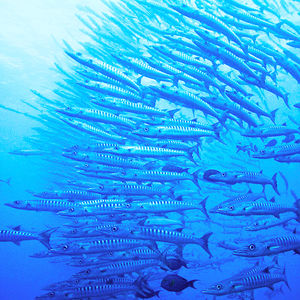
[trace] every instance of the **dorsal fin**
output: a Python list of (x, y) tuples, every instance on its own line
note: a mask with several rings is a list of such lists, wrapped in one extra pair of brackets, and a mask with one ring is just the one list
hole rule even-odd
[(21, 229), (21, 225), (18, 225), (18, 226), (11, 228), (16, 231), (20, 231)]

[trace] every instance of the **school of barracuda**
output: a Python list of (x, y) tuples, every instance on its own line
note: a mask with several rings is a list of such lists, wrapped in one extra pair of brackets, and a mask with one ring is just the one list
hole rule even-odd
[[(44, 252), (32, 253), (32, 257), (48, 259), (52, 263), (63, 263), (79, 269), (72, 277), (49, 285), (36, 299), (142, 299), (162, 296), (178, 298), (184, 289), (191, 287), (189, 299), (203, 299), (210, 296), (234, 295), (238, 299), (254, 299), (254, 290), (268, 287), (275, 293), (288, 283), (284, 264), (280, 260), (288, 251), (300, 254), (300, 237), (297, 233), (300, 211), (300, 202), (281, 167), (287, 163), (297, 166), (300, 161), (299, 116), (300, 105), (292, 92), (282, 89), (281, 84), (286, 78), (297, 87), (300, 81), (300, 27), (289, 20), (292, 12), (299, 11), (299, 1), (276, 1), (252, 0), (244, 3), (236, 0), (194, 1), (165, 1), (122, 0), (114, 2), (105, 1), (109, 14), (81, 7), (79, 17), (90, 40), (81, 44), (81, 49), (74, 49), (65, 41), (65, 64), (55, 64), (62, 79), (51, 95), (46, 97), (43, 92), (33, 91), (43, 111), (35, 117), (43, 126), (35, 129), (39, 135), (30, 139), (35, 149), (18, 149), (10, 152), (15, 155), (40, 156), (56, 164), (61, 181), (56, 182), (57, 189), (34, 191), (27, 198), (5, 203), (12, 208), (37, 211), (42, 216), (44, 212), (51, 212), (65, 221), (63, 226), (53, 226), (40, 233), (28, 232), (19, 227), (0, 231), (0, 240), (18, 244), (26, 240), (37, 240), (47, 248)], [(215, 282), (206, 279), (205, 270), (219, 267), (240, 260), (240, 270), (221, 273), (223, 279)], [(277, 172), (271, 174), (260, 166), (268, 159)], [(279, 124), (276, 120), (281, 113), (286, 115), (287, 123)]]

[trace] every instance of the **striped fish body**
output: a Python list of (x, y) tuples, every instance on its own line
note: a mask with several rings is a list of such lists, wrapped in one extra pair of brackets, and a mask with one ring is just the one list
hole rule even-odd
[(38, 235), (33, 233), (23, 231), (13, 230), (0, 230), (0, 242), (12, 242), (18, 244), (19, 244), (19, 242), (27, 240), (38, 240), (40, 239)]
[(158, 187), (152, 186), (133, 184), (114, 184), (106, 186), (106, 185), (101, 184), (96, 188), (92, 188), (91, 191), (103, 195), (117, 195), (115, 194), (122, 195), (133, 195), (135, 196), (144, 195), (152, 196), (156, 195), (161, 196), (166, 195), (172, 197), (173, 195), (171, 189), (169, 188)]
[(137, 103), (129, 101), (125, 99), (122, 99), (110, 98), (107, 97), (100, 100), (94, 101), (93, 102), (98, 105), (102, 106), (115, 110), (122, 111), (122, 112), (126, 111), (138, 114), (144, 114), (152, 116), (153, 115), (163, 117), (168, 117), (169, 115), (167, 111), (160, 110), (154, 107), (149, 106), (144, 104), (140, 102), (137, 102)]
[(74, 275), (73, 276), (73, 277), (78, 278), (83, 278), (85, 279), (90, 278), (106, 277), (116, 275), (120, 275), (139, 271), (150, 267), (156, 266), (160, 265), (158, 260), (149, 259), (143, 260), (144, 259), (139, 259), (137, 260), (127, 260), (118, 262), (114, 262), (110, 264), (105, 265), (94, 268), (90, 268), (86, 270), (84, 270)]
[(144, 157), (160, 157), (158, 158), (165, 157), (172, 157), (181, 156), (188, 157), (188, 153), (185, 152), (181, 150), (176, 150), (164, 148), (149, 146), (120, 146), (113, 148), (109, 148), (103, 149), (103, 152), (105, 152), (123, 156)]
[(120, 251), (135, 248), (146, 246), (149, 247), (155, 247), (155, 244), (153, 242), (140, 240), (130, 239), (121, 239), (115, 238), (117, 239), (106, 239), (96, 240), (85, 242), (72, 242), (60, 245), (50, 250), (49, 252), (54, 254), (67, 255), (78, 255), (87, 254), (106, 253), (110, 251)]
[(273, 286), (273, 284), (284, 281), (286, 281), (285, 275), (281, 274), (277, 274), (259, 273), (261, 274), (256, 274), (251, 276), (247, 276), (240, 279), (234, 280), (231, 282), (234, 286), (234, 291), (237, 292), (242, 292), (244, 291), (251, 290), (264, 287), (268, 287)]
[(121, 179), (139, 182), (147, 181), (152, 182), (164, 182), (181, 181), (183, 180), (194, 181), (194, 177), (190, 174), (186, 173), (171, 172), (165, 171), (150, 171), (144, 170), (146, 171), (140, 170), (132, 170), (128, 169), (123, 173), (114, 173), (113, 176), (114, 176)]
[(77, 129), (81, 131), (100, 138), (103, 139), (107, 140), (112, 141), (123, 143), (124, 142), (124, 138), (121, 136), (103, 130), (99, 128), (84, 122), (79, 121), (70, 119), (66, 120), (62, 120), (66, 123), (72, 127)]
[[(56, 292), (55, 295), (56, 299), (88, 299), (96, 297), (96, 299), (103, 299), (110, 296), (114, 296), (123, 293), (133, 292), (137, 290), (137, 289), (134, 285), (122, 284), (106, 284), (102, 285), (93, 285), (85, 286), (74, 288), (64, 291)], [(47, 299), (52, 299), (50, 298), (46, 298)], [(41, 299), (45, 299), (45, 298), (41, 298)], [(36, 298), (39, 299), (39, 297)]]
[(135, 160), (130, 158), (123, 158), (115, 155), (96, 153), (73, 152), (72, 152), (64, 152), (63, 155), (64, 156), (74, 160), (90, 163), (94, 163), (120, 167), (138, 169), (143, 169), (146, 164), (140, 161)]
[(133, 128), (135, 127), (135, 123), (131, 120), (124, 117), (121, 117), (114, 114), (99, 110), (95, 109), (85, 108), (79, 108), (73, 107), (75, 108), (60, 109), (56, 110), (59, 112), (66, 115), (71, 117), (83, 119), (87, 121), (98, 122), (106, 123)]
[(68, 210), (60, 211), (57, 213), (62, 216), (77, 217), (91, 216), (104, 215), (109, 215), (114, 213), (127, 212), (128, 212), (128, 207), (132, 205), (129, 202), (128, 204), (123, 201), (100, 201), (100, 203), (93, 204), (89, 205), (83, 204), (84, 205), (77, 204), (70, 206)]
[(72, 207), (76, 206), (76, 204), (72, 202), (59, 200), (52, 200), (45, 199), (41, 200), (18, 200), (11, 203), (6, 203), (6, 205), (14, 208), (26, 210), (43, 211), (57, 212), (72, 208)]
[(163, 200), (156, 200), (152, 201), (127, 203), (123, 205), (127, 207), (127, 212), (142, 213), (153, 213), (172, 212), (188, 210), (198, 209), (202, 211), (203, 209), (201, 205), (186, 201), (179, 201), (173, 200), (175, 201)]
[(45, 199), (59, 199), (78, 200), (91, 200), (98, 199), (99, 197), (97, 194), (80, 190), (67, 190), (65, 191), (57, 191), (47, 192), (35, 193), (34, 195), (35, 197), (39, 197)]

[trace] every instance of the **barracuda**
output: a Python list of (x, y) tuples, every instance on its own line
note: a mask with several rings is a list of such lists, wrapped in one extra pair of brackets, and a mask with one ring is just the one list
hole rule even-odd
[(218, 32), (220, 32), (225, 35), (229, 39), (235, 42), (245, 51), (244, 45), (243, 44), (239, 38), (229, 27), (218, 18), (217, 17), (202, 10), (196, 10), (192, 8), (185, 5), (180, 6), (176, 6), (172, 5), (170, 7), (180, 13), (190, 18), (192, 18), (198, 21), (207, 25), (212, 28)]
[(135, 160), (131, 158), (125, 158), (114, 155), (97, 153), (92, 152), (88, 153), (80, 152), (72, 151), (74, 152), (63, 152), (63, 156), (67, 157), (74, 160), (91, 163), (96, 163), (108, 165), (115, 167), (115, 166), (124, 168), (126, 167), (135, 169), (140, 169), (147, 168), (148, 164), (150, 166), (154, 164), (152, 162), (146, 163), (143, 162), (138, 160)]
[(49, 229), (44, 231), (40, 233), (35, 233), (23, 231), (21, 230), (20, 226), (16, 226), (18, 227), (13, 228), (13, 230), (0, 230), (0, 242), (11, 242), (17, 245), (20, 245), (20, 242), (25, 241), (32, 240), (36, 240), (40, 242), (46, 247), (51, 250), (50, 242), (50, 238), (52, 233), (57, 230), (57, 228)]
[(61, 120), (66, 123), (72, 127), (80, 130), (81, 131), (97, 137), (101, 139), (103, 139), (117, 142), (124, 143), (125, 141), (124, 137), (115, 134), (111, 132), (105, 131), (97, 127), (96, 127), (84, 122), (78, 121), (71, 119), (64, 120)]
[(83, 279), (92, 278), (105, 277), (115, 275), (119, 275), (128, 273), (137, 272), (151, 267), (160, 266), (160, 262), (158, 260), (154, 259), (150, 259), (142, 260), (144, 259), (141, 259), (137, 260), (127, 260), (120, 262), (114, 262), (110, 264), (108, 264), (104, 266), (100, 266), (96, 268), (90, 268), (86, 270), (84, 270), (72, 276), (75, 278), (85, 278)]
[(171, 231), (163, 229), (156, 227), (130, 226), (131, 225), (114, 225), (109, 229), (108, 227), (107, 234), (110, 236), (128, 238), (140, 239), (145, 240), (150, 240), (171, 243), (173, 243), (177, 245), (194, 244), (200, 245), (207, 253), (211, 256), (208, 246), (208, 240), (212, 233), (207, 233), (201, 237), (193, 236), (195, 235), (181, 233), (180, 231)]
[(83, 242), (70, 242), (52, 247), (49, 251), (49, 253), (57, 255), (77, 255), (88, 254), (105, 253), (111, 251), (120, 251), (134, 248), (143, 247), (148, 247), (151, 249), (157, 249), (156, 243), (152, 241), (129, 239), (121, 239), (115, 238), (117, 239), (105, 239), (95, 240)]
[(285, 235), (273, 238), (255, 241), (255, 242), (240, 247), (236, 250), (232, 251), (234, 255), (248, 257), (255, 257), (272, 255), (281, 253), (292, 250), (299, 255), (300, 249), (300, 239), (298, 234), (292, 234), (290, 235)]
[(128, 169), (120, 173), (114, 173), (112, 174), (114, 178), (122, 180), (127, 180), (134, 181), (138, 183), (145, 182), (174, 182), (187, 181), (191, 181), (201, 190), (198, 180), (198, 175), (201, 170), (197, 170), (190, 174), (186, 172), (178, 173), (179, 172), (159, 171), (148, 171)]
[(173, 115), (179, 110), (161, 110), (157, 108), (150, 106), (144, 104), (140, 102), (136, 103), (135, 102), (131, 102), (125, 99), (106, 98), (102, 98), (99, 100), (94, 100), (93, 103), (97, 104), (97, 105), (124, 112), (125, 111), (134, 113), (139, 114), (145, 114), (151, 116), (169, 117), (173, 117)]
[(298, 144), (291, 144), (280, 146), (270, 148), (266, 148), (261, 150), (257, 153), (252, 154), (252, 157), (261, 159), (274, 158), (283, 157), (298, 154), (300, 154), (300, 143)]
[(84, 108), (68, 107), (64, 109), (57, 109), (56, 111), (62, 114), (72, 117), (83, 119), (88, 121), (105, 123), (122, 126), (124, 127), (135, 128), (136, 123), (131, 120), (124, 117), (118, 116), (114, 114), (94, 109)]
[(70, 52), (66, 51), (65, 51), (67, 55), (71, 57), (73, 59), (81, 64), (86, 66), (98, 72), (102, 73), (102, 74), (118, 81), (133, 88), (138, 91), (140, 90), (139, 86), (135, 83), (120, 70), (104, 62), (98, 60), (92, 59), (88, 59), (82, 58), (81, 54), (74, 54)]
[(276, 193), (279, 195), (279, 192), (277, 186), (277, 182), (276, 178), (277, 174), (276, 172), (273, 177), (271, 179), (266, 176), (262, 172), (250, 172), (234, 171), (231, 171), (227, 172), (218, 172), (217, 174), (213, 174), (208, 178), (212, 181), (214, 181), (223, 182), (229, 184), (243, 183), (243, 182), (255, 184), (259, 184), (263, 185), (264, 188), (265, 186), (266, 185), (271, 185)]
[(236, 216), (259, 215), (272, 215), (278, 218), (280, 214), (288, 212), (292, 212), (299, 216), (299, 200), (294, 207), (288, 206), (287, 205), (270, 202), (259, 202), (257, 201), (255, 202), (230, 203), (225, 205), (221, 208), (216, 209), (216, 213), (227, 215)]

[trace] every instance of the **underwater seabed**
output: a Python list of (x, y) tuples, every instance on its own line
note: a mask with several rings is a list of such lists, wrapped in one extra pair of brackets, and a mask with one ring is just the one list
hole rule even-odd
[[(91, 299), (127, 299), (143, 298), (162, 299), (215, 299), (202, 291), (214, 293), (231, 285), (238, 289), (244, 284), (257, 284), (256, 280), (262, 280), (263, 287), (250, 292), (229, 293), (216, 299), (298, 299), (300, 294), (299, 279), (299, 248), (289, 246), (298, 242), (285, 237), (298, 236), (299, 224), (295, 219), (299, 194), (299, 103), (300, 53), (297, 45), (300, 25), (298, 1), (190, 1), (84, 1), (4, 1), (0, 2), (0, 192), (2, 196), (0, 215), (0, 299), (8, 300), (47, 299), (77, 299), (73, 288), (81, 281), (83, 287), (96, 286), (105, 296)], [(283, 251), (277, 244), (267, 245), (268, 252), (256, 257), (236, 256), (259, 250), (261, 240), (269, 240), (275, 237), (282, 237)], [(98, 250), (92, 253), (90, 240), (130, 240), (130, 242), (110, 244), (108, 251)], [(108, 265), (117, 262), (117, 276), (107, 275), (105, 282), (95, 281), (101, 271), (106, 274)], [(147, 267), (126, 273), (124, 263), (148, 262)], [(63, 281), (73, 279), (80, 279), (62, 290), (57, 288)], [(52, 207), (43, 203), (33, 211), (33, 205), (42, 199), (52, 201)], [(253, 274), (267, 277), (250, 278), (246, 271), (255, 266)], [(241, 13), (246, 11), (261, 20), (247, 19)], [(273, 275), (280, 278), (273, 284), (264, 283)], [(68, 202), (65, 207), (55, 209), (56, 201)], [(78, 228), (74, 220), (88, 221)], [(268, 86), (258, 80), (266, 75)], [(256, 46), (263, 54), (255, 53), (252, 47)], [(226, 51), (240, 55), (240, 61)], [(222, 19), (224, 25), (218, 28), (217, 21)], [(106, 292), (115, 284), (115, 292)], [(101, 221), (95, 224), (95, 214)], [(259, 226), (271, 228), (257, 230)], [(232, 199), (241, 196), (243, 200)], [(143, 249), (143, 253), (134, 250)]]

